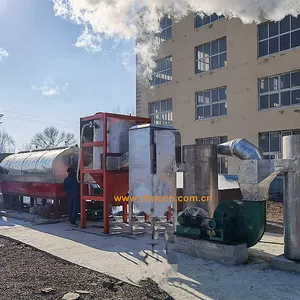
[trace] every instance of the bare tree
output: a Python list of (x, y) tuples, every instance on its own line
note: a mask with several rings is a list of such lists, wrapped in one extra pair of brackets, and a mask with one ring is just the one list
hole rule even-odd
[(134, 116), (136, 115), (135, 108), (133, 105), (131, 108), (126, 108), (128, 109), (121, 110), (119, 106), (115, 107), (117, 108), (112, 109), (112, 111), (111, 112), (115, 114), (119, 114), (128, 115)]
[(30, 143), (32, 142), (29, 143), (27, 142), (23, 144), (21, 148), (23, 152), (24, 151), (29, 151), (34, 149), (35, 147)]
[(0, 153), (8, 152), (14, 152), (15, 148), (15, 142), (11, 136), (2, 129), (1, 131), (0, 129)]
[(57, 147), (62, 146), (69, 146), (73, 145), (77, 142), (73, 133), (59, 132), (59, 130), (53, 126), (49, 126), (51, 127), (46, 127), (43, 132), (35, 134), (35, 135), (31, 141), (30, 146), (31, 144), (34, 148), (41, 149), (45, 149)]

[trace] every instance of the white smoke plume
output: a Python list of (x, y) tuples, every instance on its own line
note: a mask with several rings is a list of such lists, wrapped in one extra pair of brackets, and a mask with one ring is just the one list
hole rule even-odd
[(289, 14), (295, 16), (300, 13), (300, 0), (134, 0), (53, 0), (53, 6), (55, 15), (83, 26), (83, 33), (77, 40), (76, 46), (86, 48), (93, 52), (101, 51), (101, 42), (106, 39), (137, 40), (137, 45), (134, 50), (133, 55), (137, 55), (139, 63), (143, 68), (137, 72), (142, 72), (144, 76), (149, 76), (154, 65), (153, 59), (157, 53), (159, 44), (154, 38), (154, 33), (159, 31), (159, 20), (166, 14), (170, 14), (175, 22), (186, 16), (192, 12), (197, 12), (204, 13), (209, 15), (215, 13), (224, 15), (228, 18), (240, 18), (243, 23), (248, 24), (253, 22), (258, 23), (266, 19), (268, 20), (279, 21)]

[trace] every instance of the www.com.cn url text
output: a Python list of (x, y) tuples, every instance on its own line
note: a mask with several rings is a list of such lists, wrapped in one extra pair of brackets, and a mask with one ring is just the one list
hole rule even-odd
[(195, 196), (179, 196), (175, 197), (171, 195), (169, 196), (151, 196), (146, 195), (142, 196), (114, 196), (114, 200), (118, 202), (170, 202), (170, 201), (174, 202), (177, 197), (177, 202), (205, 202), (212, 201), (212, 196), (199, 196), (201, 197)]

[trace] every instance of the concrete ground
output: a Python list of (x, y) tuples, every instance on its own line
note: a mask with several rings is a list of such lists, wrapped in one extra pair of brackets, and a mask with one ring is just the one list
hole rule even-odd
[[(183, 254), (177, 254), (178, 272), (172, 270), (166, 259), (164, 239), (160, 239), (156, 248), (156, 254), (151, 254), (150, 236), (131, 236), (121, 235), (106, 236), (100, 233), (100, 228), (75, 229), (64, 223), (37, 225), (30, 222), (26, 222), (5, 217), (0, 217), (0, 234), (20, 241), (79, 265), (107, 274), (128, 282), (135, 283), (144, 278), (149, 277), (159, 283), (161, 287), (176, 299), (241, 299), (245, 300), (256, 299), (300, 299), (300, 289), (299, 285), (300, 275), (287, 272), (272, 270), (269, 265), (272, 257), (283, 253), (283, 239), (281, 235), (271, 234), (265, 234), (261, 242), (249, 250), (250, 259), (247, 264), (233, 267), (224, 266), (214, 262), (187, 256)], [(150, 256), (145, 259), (147, 252)]]

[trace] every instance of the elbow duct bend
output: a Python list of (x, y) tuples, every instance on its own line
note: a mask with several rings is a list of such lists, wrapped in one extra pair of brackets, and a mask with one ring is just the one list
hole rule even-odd
[(222, 144), (218, 145), (218, 154), (232, 157), (236, 157), (242, 160), (259, 160), (263, 159), (263, 156), (260, 150), (254, 145), (245, 139), (241, 138), (243, 139), (236, 139), (226, 142)]

